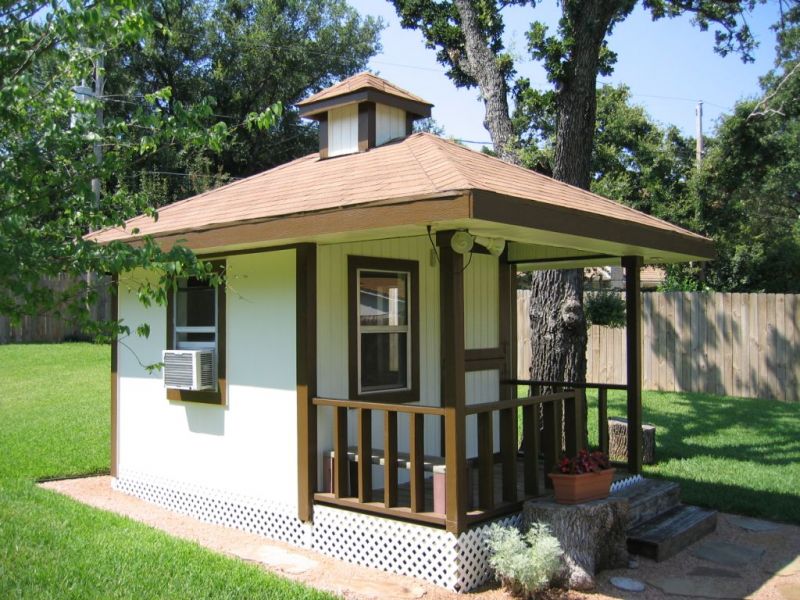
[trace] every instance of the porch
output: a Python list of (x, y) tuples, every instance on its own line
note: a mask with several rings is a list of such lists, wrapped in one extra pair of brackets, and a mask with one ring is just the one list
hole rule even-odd
[[(616, 385), (520, 380), (516, 378), (516, 271), (527, 259), (507, 249), (497, 260), (498, 311), (490, 316), (498, 323), (499, 339), (496, 347), (467, 349), (465, 341), (465, 257), (451, 248), (449, 231), (436, 235), (439, 303), (440, 398), (406, 403), (337, 398), (316, 394), (315, 356), (306, 356), (308, 367), (303, 376), (310, 385), (298, 387), (299, 504), (301, 520), (311, 520), (315, 503), (432, 526), (459, 534), (483, 522), (520, 511), (524, 501), (549, 494), (549, 481), (543, 474), (552, 471), (564, 449), (570, 455), (589, 445), (586, 418), (586, 389), (597, 392), (600, 447), (608, 450), (607, 395), (609, 388), (627, 391), (630, 452), (625, 470), (631, 475), (641, 473), (641, 399), (639, 275), (641, 256), (619, 257), (627, 272), (628, 382)], [(471, 374), (493, 372), (496, 401), (467, 400), (466, 382)], [(306, 293), (298, 297), (300, 312), (314, 308), (313, 282), (309, 276)], [(316, 323), (302, 323), (299, 338), (309, 340)], [(573, 268), (578, 257), (569, 255), (563, 266)], [(325, 426), (318, 422), (317, 411), (326, 411)], [(323, 483), (322, 471), (329, 469), (329, 483)], [(550, 256), (546, 266), (551, 268), (559, 259)], [(520, 398), (519, 386), (527, 386), (528, 393)], [(436, 445), (426, 433), (436, 432)], [(330, 440), (320, 448), (320, 439)]]

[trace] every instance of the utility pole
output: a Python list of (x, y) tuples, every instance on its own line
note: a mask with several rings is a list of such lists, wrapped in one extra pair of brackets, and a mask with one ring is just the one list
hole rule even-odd
[(703, 126), (703, 101), (701, 100), (697, 102), (696, 109), (696, 165), (698, 169), (702, 166), (702, 164), (704, 153), (704, 146), (702, 124)]

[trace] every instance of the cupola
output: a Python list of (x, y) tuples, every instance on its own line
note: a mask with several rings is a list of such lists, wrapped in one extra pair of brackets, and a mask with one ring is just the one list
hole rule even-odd
[(297, 104), (300, 116), (319, 121), (320, 159), (367, 151), (393, 140), (406, 137), (411, 134), (414, 120), (430, 117), (432, 104), (386, 80), (364, 71), (319, 92)]

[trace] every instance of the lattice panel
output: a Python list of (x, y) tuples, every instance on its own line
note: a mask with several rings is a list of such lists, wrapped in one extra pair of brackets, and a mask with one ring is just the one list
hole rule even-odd
[(492, 574), (489, 565), (489, 550), (487, 542), (489, 528), (494, 524), (505, 526), (521, 527), (522, 521), (522, 513), (517, 513), (474, 528), (461, 534), (458, 539), (457, 579), (452, 589), (461, 592), (467, 592), (481, 585), (491, 578)]
[(127, 472), (113, 481), (113, 488), (177, 512), (211, 523), (239, 529), (303, 547), (309, 547), (311, 543), (311, 527), (298, 519), (294, 508), (256, 498), (252, 498), (175, 481)]
[(390, 572), (419, 578), (453, 590), (457, 580), (457, 537), (439, 529), (318, 505), (314, 507), (313, 548), (321, 553), (349, 562)]

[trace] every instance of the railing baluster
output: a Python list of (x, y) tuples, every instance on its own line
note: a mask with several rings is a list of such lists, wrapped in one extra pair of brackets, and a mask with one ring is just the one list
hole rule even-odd
[(517, 473), (516, 460), (518, 443), (517, 440), (517, 408), (504, 409), (500, 411), (500, 447), (502, 463), (503, 496), (503, 500), (513, 502), (517, 501)]
[(336, 498), (340, 498), (348, 493), (348, 465), (347, 432), (347, 408), (334, 408), (334, 468), (334, 494)]
[(564, 430), (565, 440), (564, 445), (565, 451), (568, 456), (576, 456), (581, 448), (580, 440), (581, 436), (579, 432), (579, 419), (578, 415), (579, 409), (579, 390), (574, 390), (572, 397), (564, 400)]
[(358, 494), (359, 502), (372, 502), (372, 411), (368, 409), (358, 409)]
[(478, 413), (478, 449), (479, 489), (479, 505), (482, 509), (491, 510), (494, 506), (494, 488), (493, 465), (494, 460), (493, 441), (493, 413), (490, 411)]
[[(561, 421), (559, 408), (561, 403), (560, 401), (549, 401), (542, 404), (542, 443), (544, 458), (544, 474), (552, 472), (558, 461), (561, 451)], [(552, 484), (549, 478), (545, 475), (545, 487), (552, 488)]]
[(384, 504), (387, 509), (396, 506), (398, 493), (397, 488), (397, 412), (387, 410), (384, 413)]
[(604, 387), (598, 388), (598, 415), (599, 441), (600, 449), (606, 454), (608, 454), (609, 448), (609, 439), (608, 416), (607, 408), (608, 396), (608, 390)]
[(525, 440), (524, 453), (524, 478), (525, 494), (528, 496), (536, 496), (540, 495), (539, 476), (540, 431), (540, 424), (539, 413), (540, 407), (536, 405), (523, 406), (523, 439)]
[(420, 414), (410, 414), (409, 419), (410, 423), (409, 432), (410, 464), (410, 507), (412, 512), (424, 512), (424, 506), (424, 422), (424, 415)]

